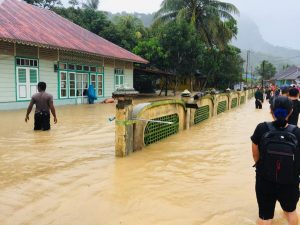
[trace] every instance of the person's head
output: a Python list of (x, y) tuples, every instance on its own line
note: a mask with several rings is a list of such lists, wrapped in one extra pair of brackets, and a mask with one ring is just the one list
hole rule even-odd
[(39, 82), (38, 85), (38, 91), (41, 92), (46, 90), (46, 83), (44, 82)]
[(271, 113), (275, 121), (275, 126), (278, 127), (285, 127), (286, 123), (287, 125), (287, 120), (291, 114), (292, 112), (293, 103), (292, 102), (288, 97), (284, 96), (280, 96), (273, 98), (273, 99), (271, 103)]
[(284, 96), (288, 96), (289, 92), (289, 88), (287, 87), (283, 87), (281, 91), (282, 95)]
[(274, 92), (274, 96), (279, 96), (280, 94), (280, 89), (276, 89)]
[(292, 97), (298, 97), (299, 93), (299, 90), (296, 88), (291, 88), (289, 91), (289, 96)]

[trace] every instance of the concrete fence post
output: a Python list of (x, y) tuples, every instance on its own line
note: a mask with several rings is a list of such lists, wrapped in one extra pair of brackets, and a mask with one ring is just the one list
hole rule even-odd
[[(191, 91), (190, 93), (187, 89), (185, 90), (181, 93), (181, 98), (182, 100), (186, 105), (191, 102)], [(185, 113), (185, 120), (184, 125), (185, 123), (185, 129), (190, 129), (190, 124), (191, 110), (188, 106)]]
[(116, 115), (115, 117), (116, 121), (115, 136), (115, 156), (120, 157), (125, 157), (129, 155), (129, 154), (133, 152), (133, 130), (134, 118), (132, 118), (133, 105), (132, 102), (133, 97), (139, 93), (131, 88), (120, 88), (116, 90), (118, 91), (113, 92), (113, 98), (117, 99), (116, 111)]

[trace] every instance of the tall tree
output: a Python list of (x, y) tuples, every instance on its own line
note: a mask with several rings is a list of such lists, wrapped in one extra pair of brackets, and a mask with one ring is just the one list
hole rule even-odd
[(107, 15), (103, 12), (90, 9), (86, 9), (70, 7), (68, 8), (57, 7), (53, 9), (53, 11), (62, 16), (66, 18), (76, 24), (96, 34), (100, 34), (108, 27), (112, 24), (112, 22), (108, 20)]
[(77, 0), (69, 0), (68, 3), (74, 8), (76, 7), (74, 6), (79, 6), (79, 1)]
[(203, 63), (201, 67), (201, 72), (207, 76), (207, 85), (210, 87), (218, 88), (223, 90), (229, 87), (231, 88), (234, 83), (241, 81), (243, 70), (243, 60), (240, 54), (240, 49), (230, 45), (228, 45), (222, 52), (217, 49), (207, 49), (204, 53), (204, 58)]
[(83, 8), (97, 10), (100, 2), (100, 0), (86, 0), (86, 2), (82, 4), (82, 6)]
[(115, 35), (117, 35), (118, 39), (116, 43), (117, 44), (126, 49), (132, 51), (133, 49), (138, 43), (146, 34), (146, 30), (141, 20), (131, 15), (125, 15), (123, 16), (118, 16), (113, 19), (114, 26), (116, 26), (112, 28), (115, 30)]
[(264, 80), (268, 80), (273, 77), (276, 73), (276, 67), (271, 63), (265, 60), (263, 60), (259, 66), (255, 68), (255, 73), (260, 75), (263, 81)]
[(42, 8), (52, 9), (57, 6), (62, 4), (60, 0), (26, 0), (24, 1), (30, 4), (35, 5)]
[[(193, 25), (199, 31), (200, 35), (204, 41), (212, 47), (216, 45), (216, 46), (220, 47), (224, 47), (230, 39), (236, 35), (236, 28), (232, 27), (236, 22), (232, 14), (238, 14), (239, 12), (237, 8), (233, 4), (222, 2), (215, 0), (164, 0), (161, 5), (160, 9), (156, 15), (156, 23), (163, 23), (181, 17)], [(227, 21), (231, 21), (231, 26), (228, 24), (226, 24)], [(226, 37), (224, 41), (224, 37)]]

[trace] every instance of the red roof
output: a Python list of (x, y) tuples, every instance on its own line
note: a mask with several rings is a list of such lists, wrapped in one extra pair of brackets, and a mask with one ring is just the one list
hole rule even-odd
[(40, 46), (57, 48), (61, 49), (70, 50), (95, 54), (112, 58), (123, 59), (121, 60), (143, 63), (148, 63), (146, 60), (120, 47), (81, 27), (49, 10), (37, 7), (20, 0), (0, 0), (0, 39), (5, 40), (16, 41)]

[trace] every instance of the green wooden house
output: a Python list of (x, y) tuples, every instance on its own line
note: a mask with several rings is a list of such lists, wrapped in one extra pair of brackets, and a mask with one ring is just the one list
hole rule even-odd
[(89, 85), (93, 85), (97, 95), (98, 101), (112, 96), (112, 92), (122, 85), (127, 85), (133, 88), (133, 63), (148, 63), (144, 59), (88, 31), (47, 9), (42, 9), (19, 0), (0, 0), (0, 110), (5, 110), (23, 108), (27, 106), (33, 94), (37, 92), (37, 82), (42, 81), (47, 82), (47, 92), (53, 94), (56, 105), (87, 103), (86, 90)]

